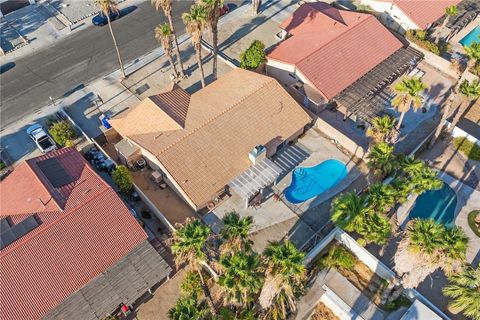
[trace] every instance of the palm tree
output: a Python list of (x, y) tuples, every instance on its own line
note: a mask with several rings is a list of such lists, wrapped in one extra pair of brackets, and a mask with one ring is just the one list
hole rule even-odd
[(169, 310), (168, 314), (170, 319), (175, 320), (199, 320), (206, 319), (206, 314), (207, 316), (208, 311), (207, 307), (202, 303), (199, 304), (194, 298), (190, 297), (180, 297), (177, 301), (175, 306)]
[[(295, 296), (303, 291), (306, 278), (306, 270), (303, 263), (304, 257), (304, 253), (298, 250), (293, 243), (288, 240), (282, 243), (275, 242), (268, 245), (263, 254), (265, 267), (266, 280), (259, 298), (259, 303), (263, 310), (268, 310), (267, 314), (273, 313), (283, 316), (281, 318), (285, 319), (289, 308), (293, 313), (296, 309)], [(272, 316), (268, 319), (276, 318)]]
[(368, 159), (367, 166), (374, 172), (375, 176), (381, 179), (389, 174), (394, 171), (397, 166), (396, 158), (393, 153), (394, 147), (389, 145), (386, 143), (378, 143), (371, 148), (367, 158)]
[(219, 268), (222, 272), (219, 277), (218, 284), (225, 304), (231, 303), (246, 307), (253, 301), (253, 297), (258, 293), (262, 286), (262, 281), (259, 270), (260, 259), (256, 253), (246, 253), (241, 251), (231, 255), (224, 255), (220, 257)]
[(437, 190), (443, 188), (443, 180), (439, 179), (436, 172), (430, 168), (423, 164), (423, 167), (418, 171), (409, 176), (410, 185), (411, 187), (411, 191), (417, 195), (419, 195), (429, 190)]
[(154, 30), (155, 38), (161, 43), (162, 47), (162, 48), (168, 59), (170, 64), (173, 68), (175, 77), (178, 77), (178, 72), (175, 64), (172, 57), (172, 49), (171, 44), (172, 34), (171, 29), (168, 23), (163, 23), (165, 24), (159, 24)]
[(358, 224), (355, 231), (364, 237), (366, 243), (374, 242), (375, 244), (385, 245), (392, 232), (392, 226), (386, 216), (372, 211), (365, 211), (361, 216), (361, 223)]
[(440, 39), (441, 33), (440, 31), (444, 30), (449, 21), (451, 17), (457, 15), (458, 11), (456, 6), (454, 5), (453, 5), (445, 8), (445, 11), (446, 17), (443, 22), (437, 35), (435, 42), (436, 43), (438, 44)]
[(391, 185), (380, 183), (382, 182), (377, 182), (370, 186), (368, 190), (368, 195), (367, 197), (369, 206), (375, 211), (380, 211), (378, 212), (383, 213), (394, 205), (395, 201), (395, 191)]
[(189, 13), (183, 13), (182, 18), (184, 22), (186, 28), (186, 32), (191, 36), (192, 43), (196, 51), (197, 59), (198, 66), (201, 73), (201, 81), (202, 87), (205, 87), (205, 79), (201, 57), (201, 46), (202, 36), (205, 29), (208, 15), (206, 8), (202, 5), (195, 4), (191, 6)]
[(154, 6), (157, 11), (161, 8), (167, 18), (174, 44), (177, 59), (180, 66), (180, 76), (184, 78), (184, 71), (183, 64), (181, 59), (179, 47), (173, 22), (172, 11), (172, 1), (170, 0), (151, 0), (152, 5)]
[(414, 288), (436, 269), (441, 268), (448, 274), (450, 274), (457, 269), (465, 260), (466, 251), (468, 244), (468, 238), (462, 230), (458, 228), (448, 229), (442, 224), (436, 222), (432, 219), (415, 219), (410, 221), (407, 230), (406, 235), (400, 242), (398, 249), (394, 258), (396, 271), (403, 276), (402, 286), (406, 288)]
[(217, 77), (217, 68), (218, 46), (218, 23), (220, 16), (220, 11), (223, 6), (224, 0), (201, 0), (206, 7), (208, 11), (207, 24), (212, 33), (213, 62), (213, 71), (212, 73), (214, 81)]
[(423, 161), (415, 158), (413, 155), (408, 156), (404, 155), (400, 155), (397, 157), (399, 165), (402, 171), (408, 176), (413, 176), (418, 173), (422, 171), (425, 165)]
[(359, 217), (363, 216), (364, 212), (369, 210), (367, 200), (367, 196), (363, 195), (357, 195), (354, 191), (349, 193), (345, 193), (337, 197), (332, 201), (331, 218), (334, 223), (339, 227), (349, 232), (355, 231), (356, 227), (360, 224), (358, 220)]
[(453, 301), (448, 305), (454, 309), (461, 310), (466, 316), (476, 320), (480, 319), (480, 268), (475, 269), (470, 264), (463, 269), (461, 273), (455, 274), (449, 277), (448, 279), (451, 284), (443, 288), (444, 295), (453, 299)]
[(202, 293), (201, 280), (197, 272), (193, 271), (188, 271), (185, 276), (180, 285), (180, 290), (184, 295), (192, 297), (196, 299)]
[(208, 287), (202, 275), (201, 266), (207, 259), (207, 257), (204, 250), (211, 235), (210, 229), (198, 220), (193, 220), (187, 219), (183, 225), (179, 225), (179, 228), (174, 233), (171, 240), (171, 250), (175, 258), (175, 262), (178, 266), (184, 263), (187, 263), (191, 269), (197, 272), (200, 278), (201, 286), (212, 314), (216, 314), (216, 310)]
[(114, 46), (116, 50), (117, 55), (120, 66), (121, 73), (123, 78), (126, 78), (126, 74), (124, 68), (120, 53), (113, 30), (111, 25), (110, 14), (111, 12), (115, 12), (118, 13), (118, 9), (117, 4), (115, 0), (94, 0), (95, 4), (99, 6), (102, 12), (107, 19), (108, 24)]
[(467, 80), (463, 81), (460, 87), (460, 93), (462, 98), (462, 102), (459, 107), (455, 115), (449, 128), (449, 132), (452, 132), (471, 103), (475, 100), (480, 96), (480, 86), (479, 81), (476, 79), (471, 82)]
[(229, 213), (223, 217), (224, 228), (222, 229), (221, 234), (224, 242), (223, 242), (221, 250), (223, 253), (230, 252), (249, 251), (253, 242), (249, 238), (249, 234), (251, 226), (253, 222), (253, 218), (249, 216), (241, 218), (239, 214), (233, 211)]
[(410, 110), (412, 106), (416, 112), (423, 104), (423, 98), (420, 94), (427, 88), (425, 84), (418, 78), (412, 78), (404, 77), (402, 81), (398, 83), (394, 86), (394, 90), (397, 95), (392, 101), (392, 106), (394, 106), (401, 115), (397, 127), (399, 132), (403, 121), (405, 113)]
[(392, 137), (392, 131), (395, 126), (395, 120), (391, 117), (387, 115), (381, 117), (377, 117), (373, 119), (371, 127), (367, 130), (366, 135), (373, 138), (374, 143), (389, 142)]

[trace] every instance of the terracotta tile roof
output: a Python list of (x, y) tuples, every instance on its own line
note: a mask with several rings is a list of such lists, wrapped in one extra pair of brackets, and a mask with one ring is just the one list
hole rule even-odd
[(290, 18), (280, 26), (292, 35), (276, 46), (268, 55), (268, 59), (294, 65), (299, 73), (303, 75), (328, 101), (402, 47), (402, 43), (394, 36), (374, 17), (370, 15), (338, 9), (322, 2), (306, 3), (299, 7)]
[[(275, 79), (262, 75), (241, 69), (235, 69), (191, 96), (184, 129), (168, 132), (162, 131), (160, 126), (152, 121), (147, 127), (157, 127), (157, 133), (150, 132), (131, 134), (122, 124), (139, 127), (140, 123), (133, 123), (128, 113), (124, 118), (112, 121), (112, 125), (122, 136), (127, 137), (139, 145), (153, 153), (166, 168), (183, 190), (196, 205), (200, 206), (211, 200), (217, 191), (250, 166), (248, 152), (258, 144), (274, 144), (283, 139), (288, 138), (308, 124), (311, 119), (306, 113)], [(141, 113), (142, 103), (132, 111)]]
[(394, 4), (401, 10), (421, 29), (426, 29), (429, 25), (433, 23), (442, 17), (445, 13), (445, 9), (450, 6), (459, 4), (462, 0), (380, 0), (380, 1), (392, 3)]
[[(0, 217), (9, 219), (11, 224), (16, 224), (32, 214), (40, 225), (0, 251), (0, 285), (3, 294), (0, 295), (0, 313), (3, 319), (38, 319), (70, 295), (80, 289), (92, 279), (106, 270), (148, 238), (118, 195), (94, 171), (80, 154), (75, 149), (62, 149), (28, 161), (20, 166), (0, 184), (2, 203), (0, 210)], [(38, 163), (43, 160), (56, 158), (74, 182), (56, 189), (39, 170)], [(16, 181), (30, 180), (35, 187), (28, 189), (32, 200), (44, 195), (44, 189), (48, 190), (61, 209), (55, 208), (52, 212), (50, 207), (38, 210), (38, 204), (33, 205), (25, 197), (29, 194), (20, 188), (12, 189)], [(17, 209), (24, 214), (16, 215), (10, 211), (9, 201), (5, 202), (9, 211), (4, 211), (3, 199), (12, 197), (19, 200)], [(40, 188), (36, 182), (39, 178), (45, 188)]]

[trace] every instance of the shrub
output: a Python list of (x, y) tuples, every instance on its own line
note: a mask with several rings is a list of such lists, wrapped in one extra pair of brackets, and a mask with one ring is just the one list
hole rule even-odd
[(114, 181), (117, 185), (122, 193), (129, 195), (133, 190), (133, 184), (132, 179), (130, 173), (126, 167), (122, 165), (116, 167), (114, 171), (112, 173), (112, 177)]
[(181, 283), (180, 285), (180, 289), (183, 294), (187, 296), (191, 296), (197, 298), (202, 294), (201, 281), (200, 277), (198, 273), (193, 271), (188, 271), (190, 272), (187, 272), (185, 277)]
[(320, 267), (324, 268), (327, 267), (342, 268), (348, 270), (353, 270), (356, 262), (356, 258), (348, 250), (338, 245), (334, 245), (328, 252), (326, 256), (319, 261)]
[(453, 139), (453, 142), (454, 146), (467, 156), (470, 160), (480, 161), (480, 146), (475, 143), (472, 142), (463, 137), (458, 137)]
[(407, 39), (415, 43), (421, 47), (437, 55), (441, 55), (440, 54), (449, 50), (449, 45), (444, 43), (439, 46), (433, 42), (428, 40), (426, 36), (426, 32), (422, 30), (415, 30), (411, 29), (413, 30), (408, 30), (406, 34)]
[(242, 68), (250, 70), (256, 69), (266, 61), (265, 52), (265, 46), (262, 42), (258, 40), (254, 40), (248, 48), (240, 55), (241, 67)]
[(394, 311), (398, 309), (403, 306), (404, 307), (409, 307), (412, 303), (409, 299), (404, 296), (401, 296), (395, 300), (391, 302), (386, 303), (384, 306), (384, 310), (389, 311)]
[(73, 141), (77, 136), (75, 131), (67, 120), (57, 121), (52, 123), (49, 128), (49, 133), (52, 137), (55, 142), (62, 147), (69, 147), (74, 145)]
[(0, 159), (0, 170), (4, 170), (2, 169), (6, 168), (6, 164), (2, 161)]

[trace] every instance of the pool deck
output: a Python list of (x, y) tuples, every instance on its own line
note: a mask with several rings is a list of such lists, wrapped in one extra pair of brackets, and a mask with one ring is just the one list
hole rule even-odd
[(457, 196), (457, 204), (455, 210), (456, 213), (454, 221), (456, 226), (460, 227), (470, 239), (467, 251), (467, 261), (473, 264), (478, 265), (480, 261), (480, 240), (469, 227), (467, 219), (469, 213), (474, 210), (478, 210), (480, 207), (480, 192), (463, 183), (455, 178), (443, 172), (438, 176), (455, 191)]

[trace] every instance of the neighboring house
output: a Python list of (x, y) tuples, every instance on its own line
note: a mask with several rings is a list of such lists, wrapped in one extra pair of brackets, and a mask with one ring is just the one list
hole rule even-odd
[(1, 200), (0, 215), (1, 232), (0, 253), (0, 312), (2, 320), (65, 319), (101, 319), (118, 308), (120, 304), (130, 305), (169, 275), (171, 269), (147, 240), (147, 235), (114, 190), (94, 171), (80, 153), (70, 147), (25, 161), (21, 164), (6, 178), (0, 183)]
[[(110, 120), (113, 129), (124, 139), (114, 145), (125, 163), (132, 163), (140, 153), (150, 167), (160, 172), (165, 180), (193, 209), (198, 211), (208, 205), (216, 198), (228, 192), (227, 186), (233, 179), (252, 166), (249, 154), (256, 146), (262, 145), (266, 147), (266, 157), (271, 157), (283, 146), (303, 133), (311, 118), (283, 88), (275, 79), (256, 73), (240, 69), (235, 69), (199, 91), (191, 95), (175, 84), (160, 94), (148, 97), (126, 113)], [(106, 132), (107, 138), (116, 133)]]
[(459, 4), (462, 0), (361, 0), (362, 4), (370, 6), (375, 11), (379, 13), (379, 18), (390, 28), (402, 34), (411, 29), (419, 29), (426, 30), (434, 23), (445, 15), (445, 9), (450, 6)]
[(267, 54), (267, 73), (276, 78), (289, 89), (289, 92), (307, 107), (316, 113), (320, 112), (329, 104), (334, 102), (345, 117), (353, 115), (367, 121), (383, 112), (384, 101), (373, 101), (376, 95), (401, 75), (414, 68), (422, 57), (421, 53), (411, 48), (405, 48), (403, 43), (398, 39), (372, 15), (338, 9), (322, 2), (315, 2), (302, 4), (280, 27), (283, 31), (283, 40)]

